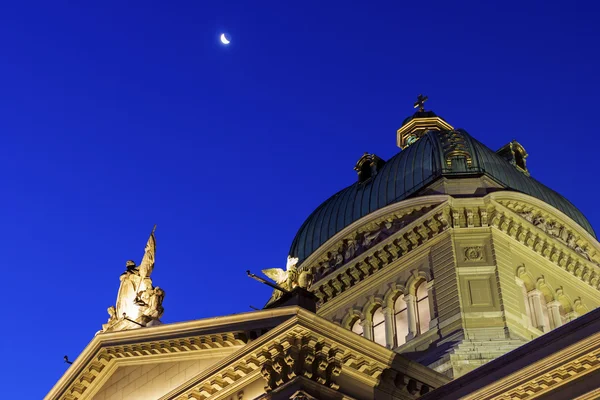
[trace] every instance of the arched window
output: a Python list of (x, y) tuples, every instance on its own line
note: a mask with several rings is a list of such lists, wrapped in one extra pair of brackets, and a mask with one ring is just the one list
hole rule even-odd
[(351, 325), (351, 331), (361, 336), (364, 336), (363, 326), (362, 325), (361, 320), (357, 318)]
[(427, 284), (424, 282), (418, 286), (416, 293), (417, 303), (417, 311), (418, 321), (417, 319), (418, 333), (420, 334), (424, 333), (429, 330), (429, 325), (431, 318), (427, 288)]
[(379, 344), (384, 346), (386, 345), (385, 330), (385, 320), (384, 315), (382, 311), (382, 307), (380, 306), (373, 311), (373, 341)]
[(403, 298), (403, 296), (399, 296), (396, 300), (394, 305), (395, 321), (396, 337), (396, 341), (395, 345), (400, 346), (406, 342), (406, 337), (409, 332), (409, 325), (408, 316), (407, 305)]

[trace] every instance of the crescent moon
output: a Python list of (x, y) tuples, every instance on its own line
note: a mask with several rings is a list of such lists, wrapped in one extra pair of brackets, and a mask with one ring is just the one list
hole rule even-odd
[(230, 43), (230, 40), (227, 39), (224, 33), (222, 35), (221, 33), (220, 39), (222, 43), (226, 45)]

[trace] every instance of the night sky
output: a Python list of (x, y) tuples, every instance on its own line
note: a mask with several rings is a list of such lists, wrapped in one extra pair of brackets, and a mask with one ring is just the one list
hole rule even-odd
[[(166, 291), (164, 322), (168, 323), (246, 311), (265, 304), (271, 289), (246, 277), (245, 271), (283, 266), (295, 233), (306, 217), (326, 198), (357, 179), (352, 167), (366, 150), (387, 159), (396, 154), (395, 133), (420, 92), (429, 96), (426, 106), (458, 128), (463, 128), (494, 151), (515, 138), (529, 151), (528, 165), (533, 177), (566, 196), (600, 229), (597, 199), (599, 147), (598, 120), (600, 81), (598, 5), (592, 2), (426, 2), (412, 1), (368, 2), (196, 1), (97, 2), (84, 5), (56, 1), (20, 2), (0, 5), (0, 168), (2, 179), (0, 247), (3, 284), (2, 327), (2, 397), (42, 398), (66, 370), (62, 355), (75, 359), (108, 318), (107, 307), (115, 303), (119, 279), (129, 258), (139, 263), (152, 225), (157, 224), (157, 259), (152, 281)], [(232, 43), (223, 47), (218, 38), (225, 31)]]

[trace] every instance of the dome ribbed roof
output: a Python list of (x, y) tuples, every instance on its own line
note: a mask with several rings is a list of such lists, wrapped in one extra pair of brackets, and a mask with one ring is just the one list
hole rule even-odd
[[(290, 255), (299, 258), (301, 262), (339, 231), (366, 215), (390, 204), (406, 199), (441, 177), (453, 178), (486, 175), (501, 183), (507, 190), (515, 190), (537, 198), (551, 205), (564, 213), (595, 237), (592, 227), (582, 213), (564, 197), (519, 170), (503, 158), (470, 136), (466, 131), (460, 129), (455, 131), (429, 131), (415, 143), (390, 159), (381, 169), (374, 178), (362, 183), (357, 182), (335, 194), (319, 206), (307, 219), (296, 234), (290, 250)], [(464, 157), (457, 157), (452, 160), (452, 166), (448, 167), (446, 161), (449, 157), (448, 148), (448, 135), (455, 135), (463, 144), (463, 148), (471, 157), (470, 166)]]

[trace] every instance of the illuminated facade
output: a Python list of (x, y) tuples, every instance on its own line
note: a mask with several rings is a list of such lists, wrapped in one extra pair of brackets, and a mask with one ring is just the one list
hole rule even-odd
[[(569, 201), (531, 177), (526, 166), (527, 151), (515, 140), (495, 152), (423, 107), (424, 97), (419, 97), (418, 111), (397, 130), (397, 145), (403, 150), (387, 161), (367, 152), (356, 162), (357, 182), (330, 197), (309, 216), (293, 240), (286, 270), (266, 271), (284, 291), (276, 290), (264, 310), (222, 317), (141, 328), (113, 313), (103, 332), (97, 335), (46, 397), (50, 399), (252, 399), (256, 398), (331, 399), (415, 398), (436, 399), (468, 398), (472, 399), (597, 398), (600, 366), (600, 310), (592, 311), (600, 306), (600, 246), (587, 219)], [(127, 288), (140, 306), (139, 317), (157, 315), (160, 304), (152, 308)], [(149, 281), (146, 298), (162, 300), (161, 293)], [(143, 281), (132, 266), (124, 275), (133, 282)], [(117, 304), (128, 304), (126, 299), (118, 297)]]

